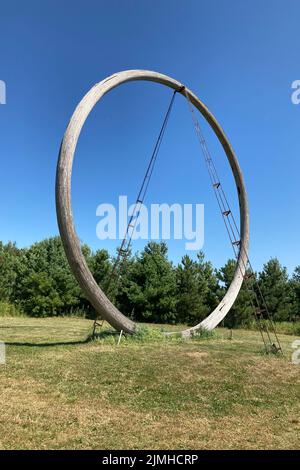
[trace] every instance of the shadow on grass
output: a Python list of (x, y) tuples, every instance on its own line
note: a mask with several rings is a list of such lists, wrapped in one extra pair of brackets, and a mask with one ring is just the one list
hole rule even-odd
[(59, 346), (74, 345), (78, 345), (87, 343), (91, 341), (91, 336), (89, 335), (88, 337), (82, 340), (68, 341), (62, 341), (43, 343), (23, 342), (12, 342), (6, 341), (5, 344), (11, 346), (16, 346), (37, 347), (52, 347)]
[(86, 344), (92, 341), (99, 339), (104, 339), (108, 337), (115, 336), (119, 336), (120, 332), (113, 330), (104, 330), (98, 333), (90, 332), (84, 339), (80, 340), (72, 340), (49, 342), (38, 343), (26, 341), (5, 341), (5, 345), (15, 346), (38, 347), (53, 347), (58, 346), (75, 345)]

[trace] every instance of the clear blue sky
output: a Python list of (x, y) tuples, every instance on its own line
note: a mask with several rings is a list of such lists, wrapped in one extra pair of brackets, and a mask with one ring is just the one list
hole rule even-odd
[[(94, 83), (117, 71), (138, 68), (160, 71), (180, 80), (197, 93), (215, 114), (232, 142), (244, 174), (249, 197), (251, 220), (251, 258), (257, 270), (270, 256), (277, 256), (290, 272), (300, 263), (299, 237), (300, 107), (291, 103), (291, 82), (300, 78), (299, 59), (300, 55), (299, 34), (300, 4), (298, 0), (195, 0), (190, 1), (164, 0), (83, 1), (69, 0), (17, 1), (1, 2), (0, 55), (0, 78), (7, 84), (7, 105), (0, 105), (0, 149), (1, 161), (0, 204), (1, 228), (0, 237), (3, 241), (14, 240), (21, 247), (58, 233), (55, 213), (54, 186), (57, 155), (63, 133), (76, 104)], [(116, 202), (118, 194), (127, 194), (133, 202), (170, 96), (170, 91), (155, 84), (139, 83), (126, 85), (106, 96), (90, 116), (81, 136), (75, 159), (73, 183), (73, 203), (78, 235), (95, 249), (100, 247), (113, 248), (113, 242), (100, 242), (96, 237), (96, 206), (102, 202)], [(232, 253), (208, 183), (208, 179), (186, 105), (178, 96), (150, 188), (147, 202), (205, 203), (205, 253), (219, 267)], [(228, 194), (236, 209), (236, 193), (224, 154), (207, 130), (207, 137)], [(185, 253), (183, 243), (172, 241), (170, 245), (170, 257), (176, 261)]]

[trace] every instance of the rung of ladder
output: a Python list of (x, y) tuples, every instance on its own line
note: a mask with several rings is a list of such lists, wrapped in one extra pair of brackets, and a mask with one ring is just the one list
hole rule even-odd
[(264, 309), (259, 309), (259, 308), (255, 310), (256, 315), (261, 316), (267, 311)]
[(231, 210), (225, 210), (223, 213), (224, 216), (228, 216), (231, 212)]
[(248, 273), (245, 273), (244, 277), (245, 279), (249, 279), (254, 277), (254, 273), (252, 272)]
[(220, 187), (221, 183), (219, 182), (215, 183), (214, 182), (213, 187), (217, 189)]

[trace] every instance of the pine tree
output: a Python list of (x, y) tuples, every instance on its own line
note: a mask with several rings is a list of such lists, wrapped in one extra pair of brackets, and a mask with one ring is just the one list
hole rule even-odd
[(292, 291), (293, 301), (292, 312), (293, 312), (292, 316), (292, 320), (299, 321), (300, 321), (300, 266), (297, 266), (294, 271), (290, 284)]
[(203, 299), (200, 293), (199, 276), (199, 271), (197, 263), (191, 259), (187, 254), (182, 259), (176, 270), (177, 286), (177, 321), (182, 323), (195, 324), (199, 322), (202, 317), (206, 315), (207, 308), (203, 303)]
[(123, 286), (123, 295), (126, 291), (128, 301), (126, 305), (123, 298), (125, 310), (134, 310), (134, 318), (140, 321), (145, 321), (160, 323), (174, 323), (176, 319), (176, 280), (175, 271), (167, 256), (167, 245), (163, 242), (159, 243), (149, 242), (139, 256), (132, 262), (126, 275), (127, 279), (123, 278), (122, 282)]
[(14, 295), (18, 304), (27, 314), (37, 316), (60, 315), (70, 312), (75, 308), (79, 306), (81, 292), (76, 281), (69, 268), (62, 245), (61, 241), (59, 237), (53, 237), (34, 244), (28, 249), (22, 251), (21, 258), (16, 270), (16, 285)]
[(263, 267), (262, 271), (259, 275), (259, 284), (267, 305), (270, 314), (275, 321), (290, 321), (293, 315), (292, 296), (292, 290), (287, 271), (285, 267), (282, 267), (277, 258), (271, 258)]
[(201, 296), (202, 302), (206, 307), (206, 314), (211, 312), (218, 304), (219, 300), (218, 296), (219, 290), (218, 277), (217, 279), (216, 271), (213, 267), (211, 261), (205, 261), (205, 255), (201, 250), (197, 255), (197, 265), (198, 277), (199, 295)]
[[(245, 326), (254, 320), (254, 310), (252, 302), (254, 301), (254, 294), (250, 284), (255, 282), (255, 278), (251, 280), (244, 281), (237, 298), (224, 320), (224, 326), (231, 328), (239, 326)], [(235, 271), (237, 268), (237, 262), (233, 259), (229, 259), (225, 265), (219, 269), (217, 275), (220, 282), (220, 299), (224, 296), (230, 285), (234, 276)]]

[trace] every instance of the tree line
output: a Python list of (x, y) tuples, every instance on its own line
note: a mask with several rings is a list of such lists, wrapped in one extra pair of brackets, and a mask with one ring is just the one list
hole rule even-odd
[[(168, 258), (167, 245), (163, 242), (149, 242), (142, 251), (134, 255), (130, 253), (113, 273), (114, 258), (110, 257), (108, 252), (102, 249), (94, 252), (86, 245), (82, 245), (82, 250), (89, 267), (96, 281), (108, 296), (124, 314), (137, 321), (160, 323), (177, 323), (196, 324), (207, 316), (217, 305), (223, 296), (232, 280), (236, 264), (235, 260), (229, 259), (223, 267), (215, 269), (210, 261), (205, 260), (203, 252), (198, 252), (196, 260), (184, 255), (179, 265), (174, 265)], [(53, 237), (34, 244), (30, 247), (19, 249), (14, 243), (0, 244), (0, 302), (7, 302), (25, 314), (38, 317), (81, 314), (89, 318), (94, 318), (94, 311), (82, 293), (68, 266), (60, 238)], [(237, 300), (225, 320), (225, 326), (231, 327), (245, 325), (253, 320), (252, 298), (258, 282), (267, 303), (270, 313), (275, 321), (300, 321), (300, 265), (290, 277), (285, 269), (276, 258), (271, 258), (263, 267), (262, 271), (257, 273), (247, 282), (253, 283), (253, 290), (244, 282)]]

